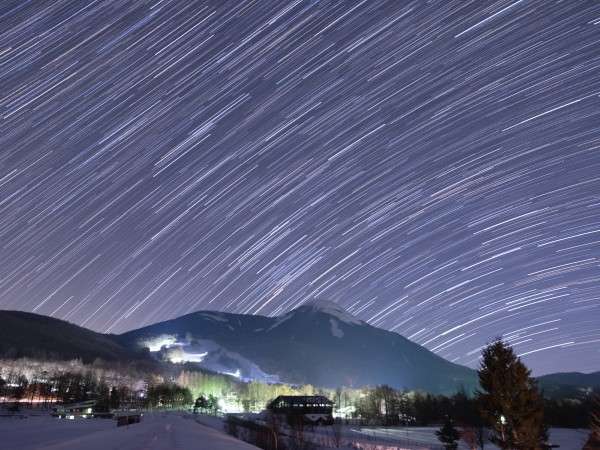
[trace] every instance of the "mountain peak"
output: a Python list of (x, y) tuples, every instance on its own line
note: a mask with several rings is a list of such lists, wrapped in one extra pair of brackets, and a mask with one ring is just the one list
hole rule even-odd
[(314, 299), (304, 304), (291, 311), (291, 315), (300, 312), (307, 312), (314, 313), (316, 312), (328, 315), (345, 323), (357, 325), (363, 324), (363, 322), (348, 312), (340, 305), (332, 301), (318, 299)]
[(300, 307), (304, 306), (311, 307), (314, 309), (323, 310), (333, 310), (348, 313), (341, 305), (329, 300), (315, 299), (310, 301), (309, 301), (300, 306)]

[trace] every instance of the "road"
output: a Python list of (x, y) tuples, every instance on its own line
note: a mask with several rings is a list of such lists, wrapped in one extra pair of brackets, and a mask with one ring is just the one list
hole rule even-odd
[(165, 450), (256, 450), (257, 448), (227, 435), (222, 431), (196, 423), (188, 414), (174, 413), (153, 413), (144, 415), (141, 423), (123, 427), (116, 427), (116, 421), (108, 419), (82, 419), (74, 421), (56, 419), (49, 417), (22, 419), (0, 419), (0, 450)]

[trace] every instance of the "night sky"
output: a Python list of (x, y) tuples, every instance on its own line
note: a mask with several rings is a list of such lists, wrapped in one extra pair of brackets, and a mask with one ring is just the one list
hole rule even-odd
[(0, 10), (0, 308), (26, 310), (63, 319), (100, 331), (116, 333), (199, 310), (278, 315), (314, 298), (334, 301), (370, 324), (398, 332), (450, 360), (476, 368), (481, 345), (502, 334), (536, 373), (600, 370), (600, 3), (594, 0), (240, 1), (43, 1), (2, 0)]

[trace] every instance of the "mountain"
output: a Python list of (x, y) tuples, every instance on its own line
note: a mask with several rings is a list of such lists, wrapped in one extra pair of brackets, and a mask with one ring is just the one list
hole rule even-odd
[(147, 355), (123, 345), (112, 335), (101, 334), (65, 321), (49, 317), (21, 311), (0, 311), (0, 358), (12, 358), (27, 357), (45, 359), (58, 359), (65, 360), (79, 358), (86, 363), (91, 363), (97, 358), (113, 362), (134, 362), (139, 361), (152, 362)]
[[(147, 367), (158, 367), (161, 360), (177, 363), (189, 363), (203, 369), (232, 375), (241, 379), (271, 382), (306, 383), (327, 387), (387, 384), (398, 388), (419, 389), (434, 393), (450, 394), (462, 386), (468, 391), (477, 387), (477, 376), (474, 370), (449, 362), (396, 333), (374, 327), (352, 316), (335, 304), (328, 302), (315, 302), (306, 304), (278, 317), (236, 314), (210, 311), (201, 311), (151, 325), (119, 335), (101, 334), (64, 321), (31, 313), (15, 311), (0, 311), (0, 358), (30, 357), (34, 358), (63, 359), (80, 358), (88, 364), (97, 358), (120, 363), (133, 363)], [(600, 384), (600, 372), (590, 373), (558, 373), (538, 377), (539, 384), (547, 397), (577, 397)]]
[(600, 371), (587, 374), (578, 372), (554, 373), (538, 377), (538, 385), (544, 391), (544, 395), (548, 397), (561, 398), (576, 398), (587, 394), (593, 390), (600, 387)]
[[(194, 361), (204, 368), (238, 375), (242, 378), (253, 378), (248, 371), (250, 367), (263, 378), (294, 383), (307, 383), (326, 387), (386, 384), (399, 388), (420, 389), (434, 393), (452, 393), (462, 386), (467, 390), (475, 389), (477, 377), (473, 370), (447, 361), (396, 333), (374, 327), (352, 316), (332, 302), (309, 303), (276, 318), (215, 312), (198, 312), (138, 329), (116, 337), (125, 346), (135, 348), (144, 347), (169, 359)], [(229, 355), (228, 365), (222, 358), (210, 357), (216, 351)], [(219, 370), (214, 365), (215, 358), (224, 366)]]

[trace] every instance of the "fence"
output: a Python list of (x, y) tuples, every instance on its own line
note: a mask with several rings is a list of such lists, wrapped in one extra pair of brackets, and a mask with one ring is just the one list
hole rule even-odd
[[(357, 450), (445, 450), (441, 444), (424, 443), (418, 440), (403, 437), (399, 435), (385, 435), (380, 432), (384, 430), (350, 428), (338, 423), (332, 426), (307, 426), (299, 428), (280, 424), (273, 426), (236, 416), (228, 416), (225, 423), (226, 432), (236, 437), (266, 450), (278, 450), (283, 447), (288, 448), (302, 448), (306, 444), (313, 444), (322, 448), (331, 448), (350, 447)], [(398, 427), (390, 430), (399, 431)]]

